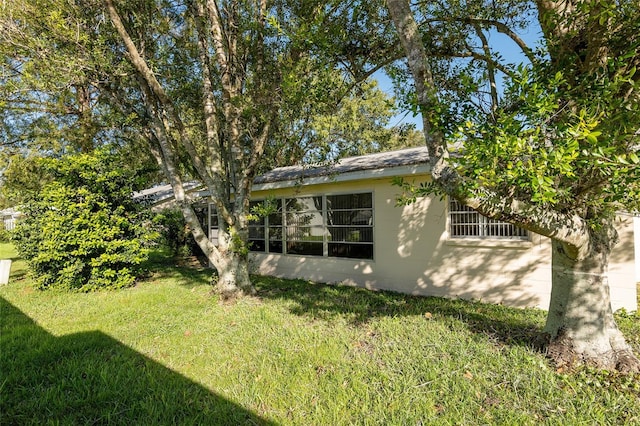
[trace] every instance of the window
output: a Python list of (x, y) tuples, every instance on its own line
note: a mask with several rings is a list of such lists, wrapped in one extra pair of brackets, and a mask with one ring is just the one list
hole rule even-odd
[(209, 205), (209, 222), (208, 220), (209, 238), (214, 245), (218, 245), (218, 239), (219, 221), (218, 214), (216, 208), (214, 204), (210, 203)]
[(206, 204), (195, 204), (193, 207), (194, 211), (199, 222), (203, 229), (207, 230), (208, 222), (207, 218), (208, 216), (208, 205)]
[(471, 208), (460, 203), (454, 199), (450, 199), (449, 206), (449, 233), (451, 238), (475, 238), (498, 239), (513, 239), (528, 240), (528, 232), (523, 229), (509, 223), (487, 218)]
[(324, 252), (324, 237), (325, 229), (324, 225), (322, 204), (323, 200), (322, 197), (303, 197), (299, 198), (285, 199), (286, 241), (286, 254), (314, 255), (322, 256)]
[[(373, 259), (373, 193), (357, 193), (325, 196), (310, 196), (271, 200), (272, 205), (268, 216), (257, 218), (249, 223), (250, 250), (256, 252), (277, 253), (293, 255), (320, 256), (366, 259)], [(252, 207), (264, 201), (251, 202)]]
[(329, 257), (340, 257), (373, 259), (373, 209), (371, 193), (326, 196), (327, 208), (328, 252)]
[[(266, 221), (264, 217), (258, 216), (249, 222), (249, 246), (251, 251), (264, 252), (266, 251), (266, 238), (265, 240), (266, 232), (265, 225)], [(250, 211), (251, 211), (260, 204), (263, 202), (252, 201), (250, 204)]]
[(271, 202), (275, 203), (274, 210), (266, 219), (268, 223), (267, 229), (268, 233), (268, 252), (273, 253), (283, 253), (283, 199), (278, 199)]

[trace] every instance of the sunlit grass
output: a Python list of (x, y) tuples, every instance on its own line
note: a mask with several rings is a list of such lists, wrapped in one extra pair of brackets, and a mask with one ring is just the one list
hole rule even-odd
[[(63, 294), (30, 290), (28, 278), (23, 275), (0, 289), (3, 302), (0, 356), (2, 377), (0, 423), (35, 424), (51, 423), (196, 424), (377, 425), (460, 424), (640, 424), (640, 379), (584, 370), (573, 375), (560, 374), (550, 367), (539, 344), (544, 311), (511, 309), (502, 306), (434, 298), (424, 298), (309, 283), (305, 281), (255, 277), (258, 296), (224, 304), (211, 294), (208, 269), (168, 267), (165, 263), (145, 282), (124, 291), (84, 294)], [(617, 316), (622, 328), (638, 350), (638, 315), (628, 313)]]

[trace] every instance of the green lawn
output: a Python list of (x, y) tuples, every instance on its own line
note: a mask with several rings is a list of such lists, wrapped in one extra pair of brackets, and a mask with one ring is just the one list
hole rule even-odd
[[(232, 303), (222, 303), (212, 294), (207, 270), (156, 266), (153, 276), (133, 289), (87, 294), (67, 294), (31, 290), (23, 262), (15, 261), (10, 285), (0, 287), (0, 424), (230, 424), (326, 425), (535, 424), (640, 424), (640, 378), (584, 370), (568, 376), (552, 369), (538, 347), (545, 315), (543, 311), (510, 309), (500, 306), (432, 298), (422, 298), (290, 280), (255, 278), (259, 295)], [(629, 340), (640, 350), (640, 316), (624, 313), (617, 317)], [(0, 245), (0, 257), (16, 257), (7, 246)]]

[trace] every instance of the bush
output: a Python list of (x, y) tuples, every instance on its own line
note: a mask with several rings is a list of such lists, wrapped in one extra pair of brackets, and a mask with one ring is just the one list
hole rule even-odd
[(8, 229), (0, 228), (0, 243), (7, 243), (11, 241), (12, 232), (7, 230)]
[(22, 209), (25, 216), (14, 232), (14, 240), (17, 250), (29, 264), (36, 278), (36, 286), (41, 289), (52, 288), (81, 291), (88, 291), (101, 288), (120, 288), (132, 285), (142, 272), (141, 264), (149, 257), (148, 241), (154, 236), (140, 224), (144, 215), (139, 206), (132, 200), (136, 172), (119, 166), (114, 156), (105, 150), (89, 155), (85, 154), (66, 157), (60, 160), (43, 160), (55, 179), (45, 185), (38, 196), (27, 202)]
[[(175, 257), (204, 256), (200, 248), (195, 241), (191, 233), (181, 212), (176, 209), (168, 209), (159, 213), (154, 217), (153, 222), (158, 229), (161, 236), (160, 240), (171, 253)], [(196, 214), (201, 213), (196, 207)], [(200, 218), (202, 222), (205, 218)]]

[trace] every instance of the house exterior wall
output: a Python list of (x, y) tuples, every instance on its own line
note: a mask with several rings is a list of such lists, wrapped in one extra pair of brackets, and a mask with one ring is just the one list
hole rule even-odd
[[(289, 278), (301, 278), (319, 282), (338, 283), (363, 287), (374, 290), (390, 290), (411, 294), (473, 299), (519, 307), (533, 307), (548, 308), (551, 285), (551, 245), (549, 239), (533, 234), (529, 241), (509, 240), (474, 240), (449, 238), (447, 203), (436, 198), (424, 198), (411, 205), (396, 207), (396, 197), (400, 189), (391, 185), (389, 177), (381, 177), (269, 189), (254, 188), (253, 199), (260, 199), (270, 197), (296, 197), (308, 195), (328, 195), (372, 191), (374, 207), (374, 259), (370, 260), (257, 253), (252, 253), (252, 264), (256, 273)], [(637, 306), (632, 217), (623, 217), (619, 229), (621, 241), (612, 254), (610, 269), (611, 296), (613, 309), (637, 310)], [(427, 175), (416, 177), (427, 180)]]
[(638, 309), (637, 302), (638, 298), (637, 289), (636, 269), (635, 240), (634, 220), (632, 216), (628, 215), (620, 215), (616, 228), (619, 234), (620, 242), (614, 247), (609, 264), (609, 281), (611, 288), (611, 292), (612, 306), (615, 311), (621, 307), (631, 311)]
[(634, 244), (635, 260), (636, 258), (635, 267), (635, 280), (640, 283), (640, 216), (635, 215), (633, 218)]
[(5, 230), (10, 231), (14, 230), (18, 220), (23, 216), (22, 213), (17, 211), (12, 208), (11, 208), (0, 211), (0, 216), (2, 220), (0, 226)]

